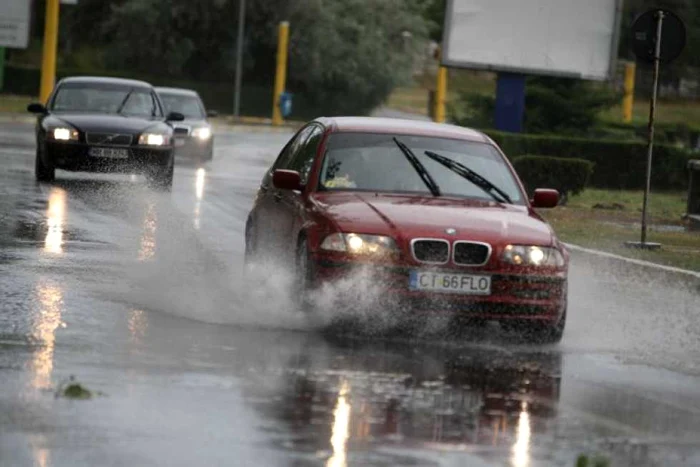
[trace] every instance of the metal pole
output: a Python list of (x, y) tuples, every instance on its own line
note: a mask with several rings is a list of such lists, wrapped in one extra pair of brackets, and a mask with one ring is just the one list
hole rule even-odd
[(439, 123), (443, 123), (445, 120), (445, 112), (447, 89), (447, 82), (448, 72), (447, 68), (443, 66), (439, 66), (437, 76), (437, 82), (435, 95), (435, 99), (434, 120)]
[(242, 69), (243, 42), (244, 36), (245, 12), (245, 0), (239, 0), (239, 16), (238, 21), (237, 42), (236, 63), (235, 78), (234, 101), (234, 116), (239, 118), (240, 110), (240, 95), (241, 91)]
[(40, 90), (40, 99), (42, 103), (46, 103), (55, 83), (56, 67), (56, 59), (58, 36), (59, 8), (59, 0), (47, 0), (46, 5), (45, 28), (43, 42), (43, 49)]
[(279, 104), (280, 96), (284, 91), (286, 83), (286, 75), (288, 52), (289, 22), (285, 21), (279, 23), (278, 36), (277, 63), (274, 87), (272, 121), (273, 125), (280, 125), (284, 122)]
[(658, 89), (661, 43), (664, 12), (660, 10), (657, 13), (657, 22), (656, 39), (654, 57), (653, 80), (652, 99), (651, 97), (648, 130), (647, 172), (646, 184), (643, 201), (642, 218), (641, 247), (646, 246), (647, 231), (648, 203), (651, 181), (652, 162), (654, 131), (654, 122)]

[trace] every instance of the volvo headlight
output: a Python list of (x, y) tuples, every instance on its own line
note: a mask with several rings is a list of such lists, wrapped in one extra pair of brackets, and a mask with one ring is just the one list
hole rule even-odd
[(508, 245), (504, 250), (502, 257), (503, 261), (514, 265), (531, 266), (548, 266), (559, 267), (564, 266), (564, 258), (560, 251), (555, 248), (535, 246), (517, 245)]
[(79, 134), (77, 130), (71, 128), (65, 127), (57, 127), (52, 129), (51, 129), (49, 133), (54, 140), (59, 141), (77, 141), (79, 138)]
[(329, 251), (344, 252), (360, 255), (378, 255), (392, 253), (398, 250), (395, 242), (392, 238), (387, 236), (373, 235), (350, 233), (335, 233), (326, 237), (321, 244), (321, 249)]
[(208, 127), (201, 127), (199, 128), (195, 128), (192, 132), (192, 136), (197, 138), (201, 140), (207, 140), (211, 137), (212, 133), (210, 128)]
[(167, 135), (156, 133), (145, 133), (140, 135), (138, 143), (139, 145), (156, 146), (160, 146), (167, 145), (169, 141), (169, 137)]

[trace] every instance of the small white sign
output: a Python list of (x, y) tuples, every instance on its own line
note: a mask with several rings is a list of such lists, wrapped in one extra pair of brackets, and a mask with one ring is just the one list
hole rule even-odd
[(27, 48), (29, 40), (31, 2), (27, 0), (2, 0), (2, 8), (0, 8), (0, 47), (19, 48)]

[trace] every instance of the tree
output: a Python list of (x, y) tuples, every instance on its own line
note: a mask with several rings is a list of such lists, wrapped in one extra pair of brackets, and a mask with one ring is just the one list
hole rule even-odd
[(309, 105), (319, 114), (364, 114), (383, 102), (395, 86), (409, 79), (415, 53), (423, 43), (427, 33), (426, 22), (412, 6), (403, 0), (342, 0), (338, 1), (302, 0), (291, 2), (277, 0), (255, 3), (251, 10), (252, 33), (250, 38), (255, 57), (265, 57), (256, 62), (256, 74), (272, 77), (276, 44), (276, 26), (280, 20), (290, 20), (290, 43), (288, 88), (306, 99)]

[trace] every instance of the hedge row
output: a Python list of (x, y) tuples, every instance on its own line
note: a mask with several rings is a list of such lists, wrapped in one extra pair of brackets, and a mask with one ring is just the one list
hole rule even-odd
[(549, 157), (529, 155), (517, 157), (513, 161), (514, 167), (524, 183), (529, 194), (532, 195), (536, 188), (552, 188), (557, 189), (564, 200), (571, 195), (576, 195), (584, 190), (594, 169), (594, 163), (585, 159)]
[[(591, 140), (589, 139), (543, 135), (516, 134), (487, 130), (484, 132), (497, 143), (511, 160), (519, 156), (534, 154), (553, 157), (588, 159), (596, 165), (590, 180), (590, 185), (598, 188), (621, 189), (644, 189), (646, 177), (647, 145), (642, 141)], [(688, 160), (693, 158), (693, 153), (684, 149), (667, 145), (655, 145), (652, 169), (652, 187), (656, 189), (686, 189), (688, 184), (687, 165)]]

